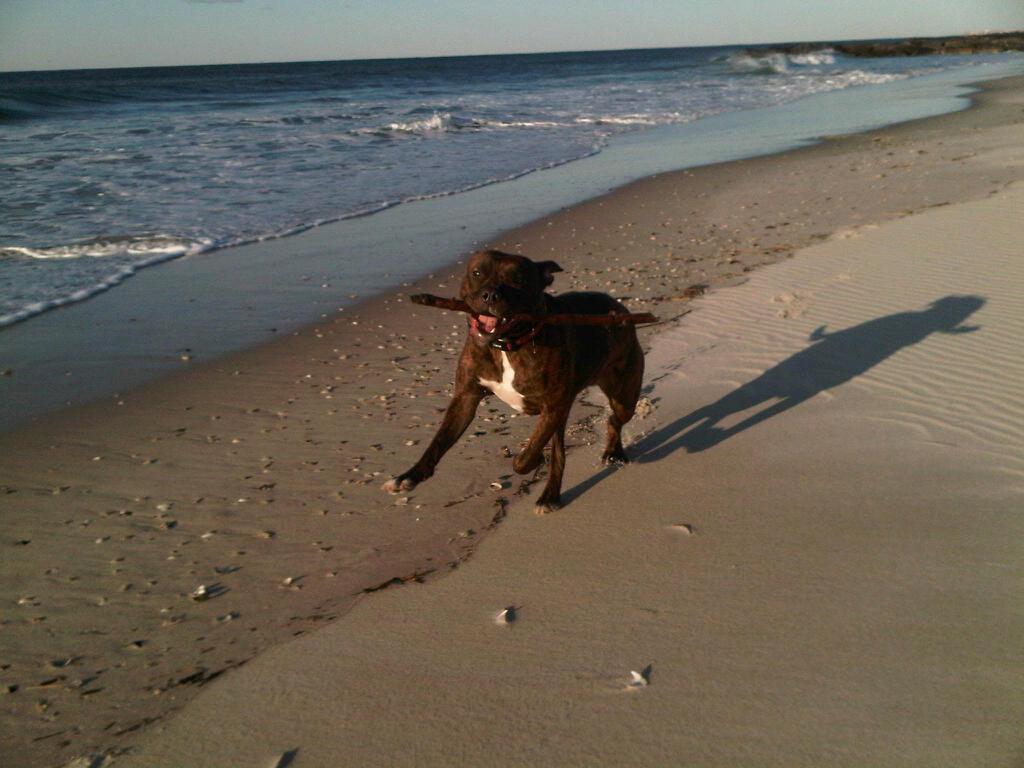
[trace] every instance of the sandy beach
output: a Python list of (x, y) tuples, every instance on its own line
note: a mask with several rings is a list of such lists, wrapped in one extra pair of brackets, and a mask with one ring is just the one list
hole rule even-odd
[[(659, 426), (634, 441), (635, 465), (599, 476), (581, 459), (571, 463), (572, 504), (561, 514), (538, 518), (521, 502), (463, 570), (426, 588), (394, 590), (361, 604), (343, 620), (305, 639), (276, 648), (199, 697), (180, 716), (146, 736), (127, 766), (268, 764), (288, 753), (297, 765), (519, 765), (1007, 766), (1019, 764), (1022, 662), (1015, 639), (1022, 629), (1021, 499), (1024, 494), (1024, 401), (1017, 385), (1024, 361), (1017, 344), (1024, 320), (1015, 286), (1024, 275), (1017, 251), (1024, 184), (984, 201), (945, 208), (823, 244), (705, 301), (690, 321), (653, 342)], [(493, 616), (513, 605), (516, 621), (504, 625)]]
[[(537, 488), (513, 475), (509, 459), (531, 425), (490, 400), (432, 481), (397, 499), (380, 493), (379, 483), (414, 460), (444, 408), (465, 321), (452, 314), (412, 307), (401, 295), (380, 297), (293, 335), (0, 436), (1, 736), (13, 765), (54, 766), (104, 755), (116, 765), (622, 765), (1014, 765), (1020, 760), (1020, 528), (1024, 446), (1019, 248), (1024, 174), (1024, 78), (987, 83), (970, 110), (823, 142), (794, 152), (655, 176), (510, 232), (494, 244), (565, 267), (555, 289), (601, 289), (672, 321), (642, 334), (648, 357), (648, 414), (629, 425), (635, 464), (616, 472), (595, 469), (604, 407), (586, 392), (574, 413), (564, 511), (540, 519), (530, 512)], [(454, 294), (457, 265), (408, 288)], [(493, 616), (511, 605), (517, 620), (500, 626)], [(708, 286), (702, 299), (685, 298), (694, 285)]]

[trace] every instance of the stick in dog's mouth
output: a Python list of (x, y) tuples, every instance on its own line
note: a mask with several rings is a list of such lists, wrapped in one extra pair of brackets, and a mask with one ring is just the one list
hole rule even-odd
[[(546, 315), (537, 318), (527, 315), (517, 315), (510, 319), (502, 318), (493, 331), (484, 330), (484, 323), (489, 324), (497, 319), (492, 316), (476, 313), (462, 299), (450, 299), (427, 294), (416, 294), (409, 297), (413, 303), (436, 308), (469, 313), (471, 328), (479, 333), (505, 332), (509, 328), (497, 327), (503, 325), (511, 326), (519, 322), (525, 322), (540, 325), (560, 325), (615, 326), (655, 324), (662, 322), (655, 316), (649, 313), (608, 312), (607, 314), (577, 313)], [(692, 296), (702, 295), (702, 290)], [(677, 319), (688, 311), (671, 319)]]

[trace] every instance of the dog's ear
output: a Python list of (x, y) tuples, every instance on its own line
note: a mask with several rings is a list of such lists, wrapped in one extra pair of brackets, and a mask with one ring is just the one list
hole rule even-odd
[(535, 262), (536, 266), (541, 277), (542, 286), (547, 287), (553, 284), (554, 278), (554, 273), (565, 271), (555, 262), (553, 261), (545, 261), (541, 262)]

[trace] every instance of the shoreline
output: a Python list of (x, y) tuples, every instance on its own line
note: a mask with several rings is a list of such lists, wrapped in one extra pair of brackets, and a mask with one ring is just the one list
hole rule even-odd
[(5, 349), (0, 368), (11, 373), (0, 379), (6, 407), (0, 410), (0, 432), (31, 422), (45, 413), (104, 398), (208, 360), (249, 349), (319, 321), (339, 310), (356, 311), (368, 301), (396, 292), (431, 271), (450, 269), (451, 260), (499, 237), (502, 233), (644, 178), (688, 168), (772, 154), (817, 143), (824, 136), (849, 133), (968, 108), (976, 80), (1020, 71), (1020, 62), (1004, 62), (988, 72), (965, 68), (862, 88), (839, 89), (773, 107), (721, 114), (684, 124), (664, 126), (619, 136), (596, 155), (468, 192), (398, 205), (369, 216), (343, 220), (290, 236), (167, 261), (139, 272), (113, 290), (0, 329)]
[[(2, 699), (27, 765), (47, 765), (78, 753), (123, 749), (145, 727), (187, 703), (201, 686), (270, 648), (341, 615), (377, 586), (447, 571), (463, 562), (521, 488), (509, 465), (495, 473), (492, 460), (523, 437), (529, 425), (489, 402), (481, 406), (478, 421), (433, 478), (398, 506), (376, 489), (386, 476), (402, 469), (432, 434), (464, 326), (458, 317), (434, 310), (409, 310), (402, 297), (391, 294), (259, 348), (198, 365), (186, 375), (154, 382), (117, 400), (90, 404), (0, 437), (3, 495), (4, 601), (13, 611), (1, 682), (19, 688)], [(541, 258), (553, 253), (567, 271), (554, 285), (560, 292), (584, 285), (628, 299), (631, 310), (674, 315), (684, 288), (697, 282), (723, 287), (809, 243), (957, 200), (982, 198), (1024, 177), (1024, 167), (990, 163), (1021, 118), (1013, 99), (1023, 82), (1018, 78), (987, 84), (971, 109), (846, 137), (779, 154), (657, 175), (543, 218), (498, 238), (494, 244)], [(577, 408), (571, 444), (586, 447), (602, 427), (600, 405)], [(415, 284), (432, 292), (454, 291), (450, 268)], [(214, 599), (194, 603), (187, 596), (199, 584), (218, 585)], [(962, 153), (983, 134), (993, 146)], [(586, 448), (572, 452), (569, 466), (585, 464)], [(33, 708), (40, 695), (50, 703), (41, 713)], [(48, 662), (74, 660), (46, 671)]]

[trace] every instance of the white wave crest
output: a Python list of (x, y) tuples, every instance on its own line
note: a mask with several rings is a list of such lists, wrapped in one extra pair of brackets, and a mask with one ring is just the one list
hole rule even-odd
[(790, 63), (800, 66), (813, 66), (832, 65), (836, 63), (835, 52), (833, 49), (822, 49), (822, 50), (810, 52), (802, 54), (792, 54), (788, 56)]
[(479, 126), (483, 128), (493, 127), (494, 128), (548, 128), (563, 127), (567, 124), (554, 121), (513, 121), (491, 120), (479, 120), (474, 122)]
[(731, 70), (738, 73), (753, 74), (782, 74), (789, 71), (789, 59), (784, 53), (768, 53), (761, 55), (756, 55), (749, 53), (737, 53), (729, 56), (726, 61)]
[(725, 61), (733, 72), (744, 74), (784, 74), (792, 72), (792, 66), (801, 67), (817, 67), (837, 64), (834, 49), (822, 49), (798, 54), (787, 54), (776, 51), (753, 52), (749, 51), (739, 52), (729, 55)]
[(213, 245), (213, 241), (209, 239), (194, 240), (172, 236), (154, 235), (123, 237), (98, 238), (78, 243), (48, 247), (33, 248), (17, 246), (0, 246), (0, 256), (17, 257), (25, 257), (41, 260), (75, 259), (84, 257), (99, 258), (123, 256), (149, 258), (153, 257), (172, 258), (206, 250)]
[(119, 255), (136, 257), (126, 264), (115, 265), (112, 272), (97, 277), (96, 282), (60, 296), (25, 304), (0, 316), (0, 327), (8, 326), (52, 309), (85, 300), (114, 287), (133, 275), (140, 269), (166, 261), (206, 250), (214, 246), (212, 240), (191, 241), (183, 238), (153, 236), (100, 239), (86, 243), (46, 248), (0, 247), (0, 257), (26, 257), (34, 259), (71, 259), (87, 257), (100, 258)]
[(350, 134), (381, 136), (391, 134), (407, 134), (426, 135), (462, 131), (486, 131), (490, 130), (567, 128), (575, 125), (652, 126), (675, 122), (683, 122), (694, 119), (694, 115), (684, 115), (678, 112), (660, 114), (648, 113), (632, 113), (620, 115), (581, 115), (566, 121), (546, 120), (507, 120), (461, 117), (447, 113), (436, 113), (427, 118), (406, 122), (394, 122), (382, 127), (353, 129)]
[(547, 120), (492, 120), (457, 116), (449, 112), (436, 112), (429, 117), (405, 122), (393, 122), (381, 127), (358, 128), (350, 131), (351, 134), (384, 136), (392, 134), (431, 135), (462, 131), (483, 131), (495, 129), (532, 128), (550, 128), (565, 127), (565, 123)]
[(590, 117), (578, 118), (574, 121), (586, 125), (656, 125), (670, 121), (665, 118), (659, 118), (654, 115), (603, 115), (595, 118)]
[(407, 123), (397, 122), (388, 124), (385, 129), (386, 131), (402, 133), (415, 133), (419, 134), (451, 131), (460, 128), (459, 123), (451, 113), (435, 113), (427, 118), (411, 121)]
[(862, 70), (849, 70), (824, 78), (822, 83), (829, 88), (840, 89), (859, 85), (882, 84), (906, 79), (912, 75), (908, 73), (875, 73)]

